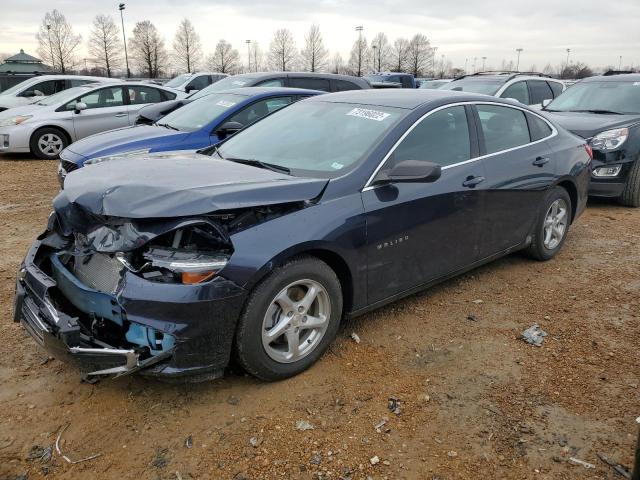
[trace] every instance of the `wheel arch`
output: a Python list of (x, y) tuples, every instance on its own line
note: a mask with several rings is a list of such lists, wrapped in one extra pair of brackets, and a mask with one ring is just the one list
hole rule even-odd
[(557, 182), (556, 185), (565, 189), (570, 197), (571, 203), (571, 224), (574, 221), (578, 207), (578, 190), (573, 180), (568, 177), (566, 177)]
[(40, 126), (34, 130), (30, 137), (30, 143), (38, 132), (44, 129), (54, 129), (59, 131), (64, 134), (69, 144), (71, 144), (73, 141), (71, 134), (67, 130), (67, 129), (61, 126), (53, 124), (47, 124)]

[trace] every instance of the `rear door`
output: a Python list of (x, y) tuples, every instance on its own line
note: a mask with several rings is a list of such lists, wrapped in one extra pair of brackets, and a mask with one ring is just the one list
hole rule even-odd
[(479, 131), (480, 149), (484, 155), (483, 162), (487, 177), (486, 188), (486, 209), (481, 230), (481, 259), (524, 243), (538, 212), (539, 205), (546, 191), (554, 183), (556, 168), (556, 161), (545, 139), (530, 133), (535, 127), (529, 125), (528, 115), (548, 125), (535, 115), (514, 107), (494, 104), (477, 104), (476, 108)]
[(474, 160), (477, 155), (477, 141), (474, 128), (469, 128), (473, 112), (462, 104), (438, 110), (419, 120), (390, 154), (381, 168), (381, 172), (387, 171), (403, 160), (413, 160), (433, 162), (442, 165), (442, 177), (432, 183), (401, 183), (377, 185), (365, 188), (362, 193), (367, 222), (368, 282), (368, 300), (373, 303), (454, 272), (475, 262), (478, 256), (478, 226), (483, 210), (482, 190), (485, 175), (481, 161)]
[(81, 102), (86, 104), (87, 108), (79, 112), (73, 114), (73, 124), (77, 139), (83, 138), (93, 134), (128, 126), (129, 124), (127, 109), (125, 102), (123, 87), (119, 85), (117, 86), (110, 86), (98, 89), (86, 94), (67, 104), (64, 109), (74, 112), (76, 102)]
[(128, 113), (128, 122), (131, 126), (135, 124), (140, 109), (150, 104), (162, 102), (166, 100), (165, 91), (149, 86), (131, 85), (133, 86), (126, 86), (128, 101), (127, 111)]

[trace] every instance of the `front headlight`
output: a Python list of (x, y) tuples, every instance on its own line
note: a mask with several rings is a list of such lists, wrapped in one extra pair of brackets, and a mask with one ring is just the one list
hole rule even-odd
[(150, 150), (148, 147), (147, 149), (143, 149), (126, 152), (94, 158), (86, 161), (83, 165), (92, 165), (118, 159), (127, 158), (134, 156), (147, 154)]
[(169, 271), (184, 284), (195, 284), (204, 282), (213, 278), (227, 263), (230, 255), (222, 254), (213, 254), (205, 252), (183, 250), (171, 248), (153, 247), (143, 254), (144, 259), (150, 262), (151, 266)]
[(0, 122), (0, 126), (13, 126), (18, 125), (33, 117), (32, 115), (18, 115), (7, 119)]
[(628, 128), (621, 128), (617, 129), (614, 129), (602, 132), (593, 137), (590, 143), (593, 150), (604, 151), (611, 151), (620, 147), (627, 139), (629, 133)]

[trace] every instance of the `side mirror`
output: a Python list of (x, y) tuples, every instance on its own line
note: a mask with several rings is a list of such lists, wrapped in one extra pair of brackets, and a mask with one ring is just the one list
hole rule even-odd
[(74, 112), (77, 114), (86, 109), (87, 109), (87, 107), (86, 103), (82, 102), (76, 102)]
[(42, 97), (46, 96), (45, 95), (43, 92), (36, 89), (36, 90), (33, 91), (33, 96)]
[(544, 99), (541, 104), (542, 106), (542, 108), (546, 108), (552, 101), (552, 99)]
[(218, 136), (222, 136), (231, 135), (244, 128), (244, 125), (238, 122), (229, 121), (221, 125), (215, 132)]
[(440, 165), (430, 162), (414, 160), (406, 160), (397, 164), (388, 172), (379, 173), (374, 183), (405, 183), (409, 182), (420, 183), (429, 183), (434, 182), (440, 178), (442, 170)]

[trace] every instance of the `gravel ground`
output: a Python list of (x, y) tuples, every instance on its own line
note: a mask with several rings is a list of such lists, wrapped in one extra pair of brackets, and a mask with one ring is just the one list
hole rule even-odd
[[(44, 228), (52, 197), (56, 194), (55, 163), (0, 156), (0, 315), (0, 479), (29, 478), (173, 479), (352, 478), (467, 479), (471, 478), (554, 479), (622, 478), (596, 456), (599, 452), (627, 467), (632, 463), (637, 427), (634, 420), (640, 413), (640, 351), (637, 347), (640, 295), (640, 211), (594, 201), (572, 229), (563, 252), (552, 262), (536, 263), (516, 254), (345, 324), (329, 353), (308, 372), (287, 381), (267, 384), (231, 371), (225, 379), (203, 384), (171, 385), (136, 377), (85, 385), (74, 369), (48, 357), (11, 318), (15, 271), (30, 242)], [(518, 338), (521, 332), (537, 322), (548, 334), (542, 347), (530, 346)], [(66, 425), (60, 447), (72, 461), (99, 454), (95, 459), (71, 465), (56, 453), (46, 454)], [(593, 464), (593, 469), (572, 463), (571, 457)], [(399, 410), (389, 411), (389, 398), (398, 399)], [(296, 427), (300, 420), (314, 427), (303, 431)], [(349, 338), (354, 331), (360, 336), (360, 344)]]

